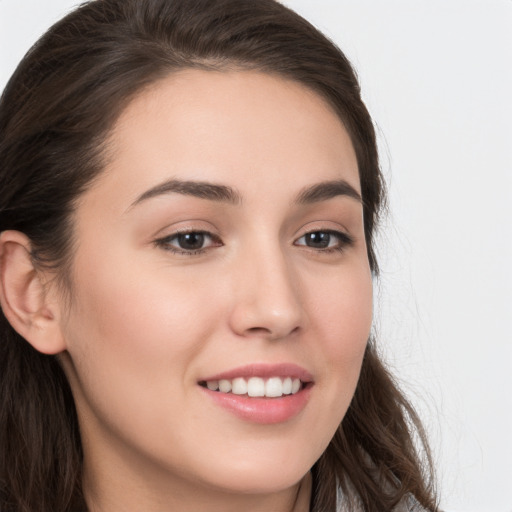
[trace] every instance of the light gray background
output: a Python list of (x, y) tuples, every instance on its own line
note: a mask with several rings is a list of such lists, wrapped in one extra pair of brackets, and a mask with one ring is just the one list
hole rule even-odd
[[(318, 26), (346, 52), (359, 73), (365, 100), (378, 126), (383, 167), (390, 187), (391, 210), (379, 242), (383, 274), (376, 293), (376, 323), (382, 348), (424, 419), (432, 439), (439, 474), (442, 505), (447, 512), (512, 512), (512, 330), (510, 321), (512, 310), (512, 126), (512, 0), (286, 0), (287, 4)], [(0, 0), (0, 88), (4, 85), (20, 58), (38, 36), (77, 2), (70, 0)]]

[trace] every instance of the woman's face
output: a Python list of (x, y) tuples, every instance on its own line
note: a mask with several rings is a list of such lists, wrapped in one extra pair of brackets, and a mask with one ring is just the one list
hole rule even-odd
[(110, 484), (121, 477), (129, 493), (131, 480), (146, 489), (165, 483), (167, 488), (256, 493), (277, 492), (295, 485), (324, 451), (346, 411), (355, 390), (372, 318), (372, 286), (365, 242), (358, 170), (354, 150), (341, 121), (321, 98), (299, 84), (256, 72), (212, 72), (192, 70), (169, 76), (138, 96), (124, 111), (111, 136), (105, 172), (81, 198), (74, 216), (77, 243), (71, 277), (73, 300), (60, 322), (68, 351), (61, 356), (75, 396), (84, 443), (86, 476), (92, 481), (104, 476)]

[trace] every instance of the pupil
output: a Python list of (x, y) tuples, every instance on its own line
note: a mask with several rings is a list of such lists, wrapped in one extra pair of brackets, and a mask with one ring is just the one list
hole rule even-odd
[(320, 248), (325, 248), (329, 246), (330, 240), (330, 234), (325, 232), (314, 232), (306, 235), (306, 243), (309, 247)]
[(178, 240), (180, 247), (183, 249), (193, 250), (202, 248), (204, 241), (204, 234), (200, 233), (187, 233), (179, 235)]

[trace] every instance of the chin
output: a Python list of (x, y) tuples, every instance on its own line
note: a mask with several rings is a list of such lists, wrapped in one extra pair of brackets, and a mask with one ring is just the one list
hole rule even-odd
[(259, 494), (279, 492), (296, 485), (309, 471), (316, 461), (316, 457), (307, 455), (297, 447), (294, 453), (280, 453), (276, 450), (268, 452), (266, 457), (261, 453), (256, 458), (245, 454), (230, 460), (225, 460), (221, 463), (213, 461), (206, 476), (211, 485), (231, 492), (245, 494)]
[(281, 466), (277, 465), (273, 468), (261, 468), (261, 470), (254, 468), (250, 471), (244, 472), (232, 471), (224, 478), (219, 478), (216, 485), (232, 493), (243, 494), (269, 494), (276, 493), (290, 488), (299, 483), (308, 472), (310, 468), (292, 469), (283, 471)]

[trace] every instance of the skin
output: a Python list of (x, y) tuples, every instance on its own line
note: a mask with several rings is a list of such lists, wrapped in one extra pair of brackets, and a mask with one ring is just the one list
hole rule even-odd
[[(328, 444), (347, 409), (356, 386), (372, 319), (372, 285), (364, 238), (362, 206), (356, 198), (344, 195), (300, 205), (295, 199), (307, 187), (323, 182), (342, 179), (360, 193), (357, 163), (351, 142), (343, 124), (322, 98), (299, 84), (253, 71), (211, 72), (192, 70), (168, 76), (143, 92), (127, 106), (110, 136), (107, 169), (79, 201), (74, 217), (77, 244), (71, 274), (71, 305), (64, 296), (57, 301), (59, 329), (65, 348), (60, 356), (75, 397), (84, 444), (84, 489), (90, 511), (274, 511), (307, 510), (310, 492), (308, 472)], [(268, 426), (244, 420), (212, 402), (197, 383), (202, 378), (249, 363), (297, 363), (313, 376), (310, 398), (301, 413), (286, 421)], [(146, 191), (170, 179), (216, 183), (231, 187), (237, 194), (237, 203), (203, 199), (175, 192), (163, 193), (136, 202)], [(213, 233), (199, 252), (180, 248), (178, 230)], [(331, 232), (329, 248), (308, 247), (306, 233)], [(350, 236), (350, 243), (332, 231)]]

